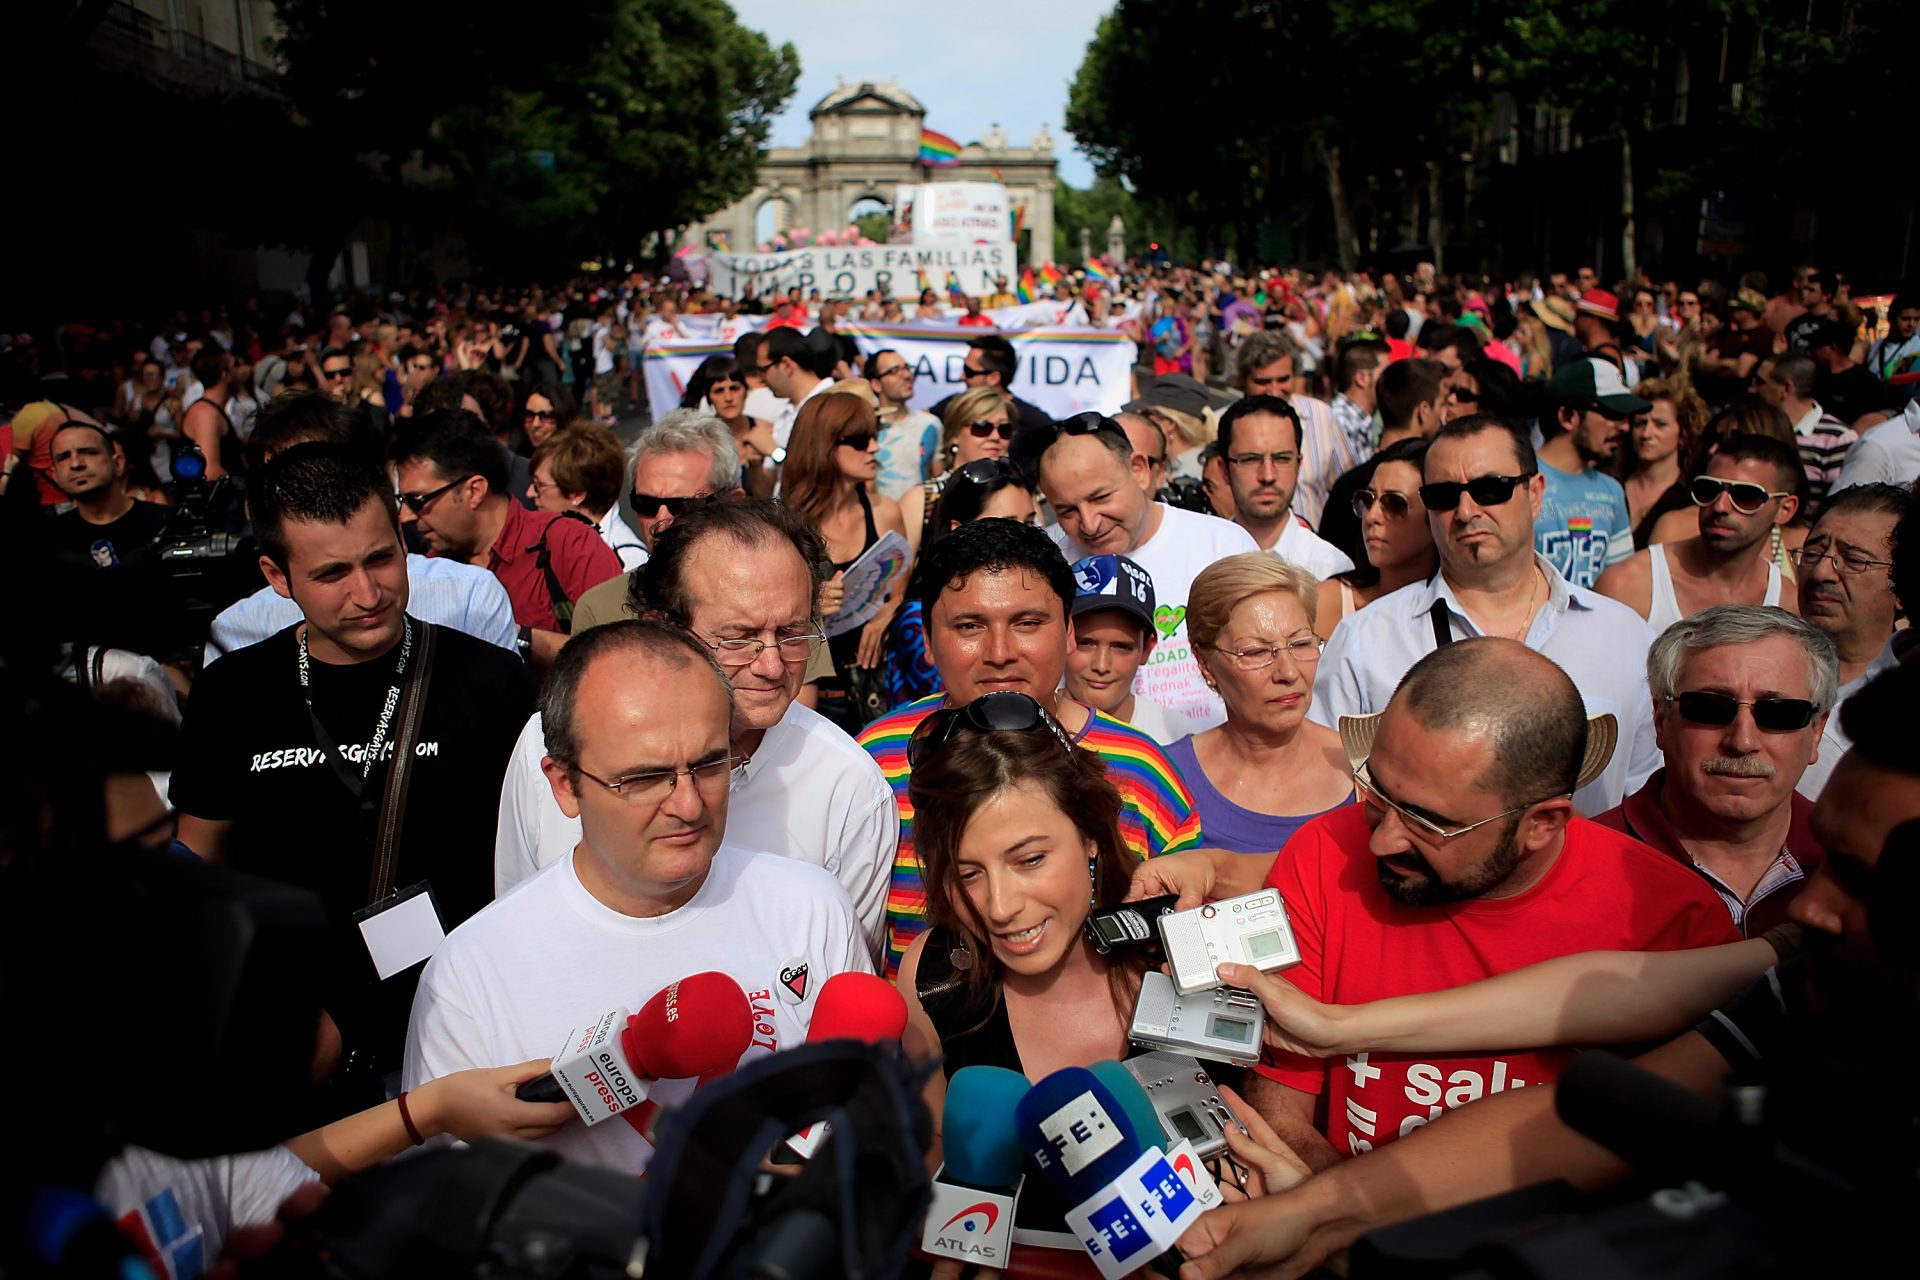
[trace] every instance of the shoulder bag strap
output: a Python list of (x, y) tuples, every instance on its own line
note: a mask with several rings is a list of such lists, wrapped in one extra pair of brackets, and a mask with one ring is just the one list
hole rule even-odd
[(1437, 649), (1445, 646), (1454, 641), (1451, 629), (1448, 607), (1444, 597), (1435, 600), (1429, 614)]
[(393, 758), (386, 774), (375, 830), (375, 856), (368, 892), (368, 905), (378, 904), (393, 893), (401, 833), (415, 752), (422, 725), (436, 647), (436, 625), (422, 622), (420, 652), (408, 678), (397, 708)]

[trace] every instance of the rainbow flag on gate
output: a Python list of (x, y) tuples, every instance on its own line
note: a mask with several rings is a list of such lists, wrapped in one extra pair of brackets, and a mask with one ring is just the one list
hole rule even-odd
[(953, 271), (949, 270), (946, 274), (945, 287), (950, 299), (957, 300), (965, 297), (965, 292)]
[(1040, 268), (1040, 279), (1050, 286), (1056, 284), (1063, 278), (1061, 273), (1050, 260)]
[(1015, 294), (1019, 303), (1025, 304), (1033, 302), (1037, 292), (1037, 288), (1031, 267), (1025, 268), (1016, 284)]
[(1084, 270), (1088, 280), (1109, 288), (1112, 287), (1113, 279), (1112, 274), (1100, 264), (1098, 260), (1090, 259), (1085, 264)]
[(918, 163), (927, 167), (946, 167), (958, 164), (961, 147), (955, 140), (943, 134), (922, 128)]

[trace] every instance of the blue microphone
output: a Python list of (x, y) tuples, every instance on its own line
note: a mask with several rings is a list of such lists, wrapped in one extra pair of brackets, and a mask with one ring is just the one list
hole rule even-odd
[(1142, 1137), (1114, 1092), (1088, 1068), (1067, 1066), (1033, 1086), (1014, 1111), (1021, 1141), (1034, 1164), (1070, 1205), (1078, 1205), (1119, 1176), (1145, 1152), (1150, 1143)]
[(1145, 1144), (1165, 1148), (1169, 1145), (1170, 1138), (1144, 1086), (1121, 1062), (1109, 1059), (1094, 1063), (1089, 1070), (1113, 1092)]
[(921, 1246), (928, 1254), (1003, 1270), (1009, 1261), (1017, 1197), (1022, 1180), (1025, 1151), (1015, 1120), (1017, 1107), (1031, 1087), (1020, 1073), (995, 1066), (975, 1065), (959, 1069), (948, 1079), (942, 1115), (942, 1144), (945, 1162), (934, 1178), (928, 1212), (921, 1232)]

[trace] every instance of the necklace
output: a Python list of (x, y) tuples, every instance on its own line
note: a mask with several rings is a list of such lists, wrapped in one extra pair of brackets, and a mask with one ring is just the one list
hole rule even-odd
[(1541, 572), (1537, 564), (1533, 566), (1532, 580), (1527, 605), (1524, 611), (1520, 625), (1510, 638), (1523, 642), (1530, 627), (1541, 578)]

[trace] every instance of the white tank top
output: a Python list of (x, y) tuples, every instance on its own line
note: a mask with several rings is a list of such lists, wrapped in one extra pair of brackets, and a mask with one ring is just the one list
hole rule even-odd
[[(1654, 543), (1649, 546), (1651, 579), (1649, 625), (1658, 633), (1682, 619), (1683, 615), (1678, 604), (1663, 544)], [(1770, 561), (1768, 565), (1768, 582), (1763, 605), (1778, 606), (1782, 590), (1783, 582), (1778, 566)]]

